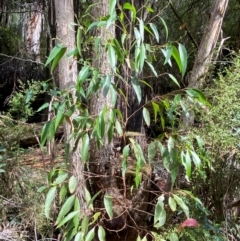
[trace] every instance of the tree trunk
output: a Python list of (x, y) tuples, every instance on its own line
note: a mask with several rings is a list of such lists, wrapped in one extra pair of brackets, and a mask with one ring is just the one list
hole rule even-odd
[(201, 41), (200, 45), (189, 81), (189, 87), (193, 87), (197, 88), (202, 87), (203, 83), (204, 85), (204, 80), (209, 69), (217, 42), (219, 37), (223, 20), (228, 4), (228, 0), (215, 0), (214, 5), (213, 3), (212, 9), (209, 20), (205, 28), (204, 34)]
[[(67, 52), (75, 48), (75, 32), (70, 27), (70, 23), (74, 22), (74, 17), (73, 0), (65, 0), (61, 1), (55, 0), (56, 21), (57, 29), (56, 33), (58, 43), (63, 43), (67, 48)], [(73, 175), (75, 176), (78, 182), (76, 194), (79, 199), (81, 208), (81, 212), (85, 214), (85, 215), (89, 214), (88, 211), (84, 193), (85, 186), (84, 169), (84, 164), (81, 160), (80, 143), (77, 149), (73, 153), (74, 141), (73, 137), (70, 141), (69, 142), (69, 138), (71, 133), (70, 126), (66, 122), (64, 128), (65, 139), (66, 143), (68, 141), (70, 145), (70, 151), (69, 162), (70, 162)], [(63, 57), (59, 63), (59, 82), (61, 90), (72, 90), (73, 97), (75, 91), (74, 87), (76, 83), (77, 79), (77, 63), (76, 59), (67, 57)], [(74, 114), (77, 115), (77, 113)]]

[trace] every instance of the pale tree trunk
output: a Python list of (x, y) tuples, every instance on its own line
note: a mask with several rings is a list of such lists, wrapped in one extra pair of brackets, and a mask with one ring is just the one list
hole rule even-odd
[[(72, 26), (71, 28), (70, 24), (74, 22), (74, 17), (73, 0), (60, 0), (62, 1), (55, 0), (56, 22), (57, 29), (56, 31), (57, 39), (57, 43), (61, 43), (67, 47), (68, 52), (75, 48), (75, 33)], [(71, 135), (70, 125), (66, 123), (64, 129), (65, 140), (71, 142), (70, 143), (70, 153), (69, 160), (73, 175), (75, 176), (78, 182), (76, 194), (79, 199), (82, 213), (88, 214), (87, 204), (85, 200), (84, 189), (85, 189), (84, 168), (84, 164), (81, 160), (81, 156), (80, 145), (77, 147), (76, 151), (72, 152), (74, 145), (74, 140), (73, 138), (69, 141), (70, 133)], [(77, 79), (77, 61), (72, 57), (68, 57), (64, 56), (59, 63), (59, 70), (58, 68), (59, 75), (59, 82), (61, 90), (71, 90), (74, 96), (75, 89), (74, 89)], [(74, 114), (77, 115), (77, 113)]]
[(198, 87), (196, 88), (202, 87), (205, 78), (212, 60), (215, 48), (218, 40), (222, 25), (223, 20), (228, 4), (229, 0), (215, 0), (214, 4), (213, 4), (209, 20), (205, 28), (204, 34), (202, 38), (198, 52), (195, 61), (191, 75), (189, 81), (189, 87)]

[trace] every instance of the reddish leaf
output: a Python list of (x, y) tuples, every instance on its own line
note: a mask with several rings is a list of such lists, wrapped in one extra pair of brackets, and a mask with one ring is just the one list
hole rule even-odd
[(192, 218), (188, 218), (190, 219), (186, 219), (181, 225), (181, 228), (190, 227), (197, 227), (198, 226), (198, 222), (194, 219)]

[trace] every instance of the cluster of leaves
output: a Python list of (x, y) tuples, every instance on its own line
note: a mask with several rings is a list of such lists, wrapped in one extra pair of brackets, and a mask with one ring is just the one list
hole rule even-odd
[(9, 107), (8, 114), (19, 120), (24, 121), (28, 120), (28, 118), (33, 116), (35, 113), (34, 108), (33, 110), (32, 104), (40, 94), (42, 94), (46, 92), (47, 85), (44, 83), (39, 82), (41, 81), (30, 80), (32, 81), (27, 81), (27, 83), (23, 83), (23, 82), (19, 80), (19, 91), (18, 91), (13, 95), (11, 100), (9, 102)]
[[(72, 151), (67, 143), (66, 152), (66, 159), (68, 160), (70, 152), (75, 151), (81, 141), (81, 158), (84, 163), (88, 161), (90, 139), (94, 140), (100, 148), (106, 135), (110, 144), (116, 134), (121, 137), (128, 135), (123, 128), (125, 121), (120, 110), (115, 108), (116, 100), (120, 97), (126, 99), (125, 95), (114, 82), (114, 76), (124, 82), (124, 76), (120, 75), (122, 66), (126, 65), (132, 74), (129, 83), (132, 87), (140, 104), (142, 100), (142, 85), (148, 85), (147, 81), (137, 78), (146, 65), (155, 77), (159, 76), (153, 64), (155, 50), (151, 45), (145, 42), (145, 35), (149, 34), (155, 41), (159, 43), (159, 33), (154, 23), (146, 23), (137, 17), (137, 12), (135, 7), (129, 3), (125, 3), (118, 17), (115, 10), (116, 1), (110, 1), (109, 15), (102, 20), (89, 24), (86, 30), (80, 25), (78, 29), (77, 40), (77, 48), (67, 55), (82, 56), (82, 36), (94, 28), (103, 28), (108, 29), (115, 21), (117, 16), (123, 30), (120, 40), (115, 38), (105, 41), (105, 48), (107, 52), (112, 70), (112, 74), (103, 75), (86, 61), (82, 61), (83, 65), (79, 73), (76, 85), (69, 91), (59, 91), (55, 90), (51, 92), (54, 98), (52, 105), (48, 104), (43, 105), (41, 109), (50, 107), (57, 115), (47, 122), (43, 128), (41, 136), (41, 145), (43, 146), (48, 138), (52, 141), (56, 131), (60, 124), (65, 123), (71, 126), (71, 136), (76, 142)], [(136, 159), (136, 166), (134, 172), (135, 189), (140, 187), (142, 166), (147, 163), (151, 164), (157, 153), (161, 153), (164, 167), (171, 173), (172, 187), (173, 187), (181, 166), (185, 167), (186, 179), (189, 180), (193, 171), (201, 171), (202, 162), (194, 146), (184, 134), (164, 133), (165, 138), (161, 137), (157, 140), (152, 141), (148, 146), (147, 161), (141, 146), (131, 138), (128, 138), (130, 143), (123, 148), (122, 172), (123, 178), (127, 169), (126, 162), (131, 149)], [(92, 240), (94, 236), (94, 228), (87, 230), (89, 225), (98, 226), (98, 236), (101, 241), (105, 239), (105, 232), (101, 225), (97, 223), (99, 213), (94, 214), (94, 222), (90, 225), (88, 217), (81, 217), (79, 203), (75, 193), (77, 182), (73, 176), (67, 181), (68, 175), (67, 171), (53, 171), (50, 177), (48, 186), (43, 188), (48, 190), (45, 206), (45, 215), (49, 217), (51, 207), (59, 190), (59, 196), (61, 208), (56, 221), (57, 227), (63, 227), (65, 240), (71, 240), (74, 236), (76, 240)], [(180, 112), (184, 112), (185, 116), (190, 116), (190, 110), (183, 100), (186, 95), (190, 103), (198, 103), (203, 106), (209, 105), (201, 91), (194, 89), (186, 89), (180, 94), (175, 94), (173, 100), (163, 99), (150, 101), (153, 111), (155, 122), (159, 120), (164, 131), (166, 119), (163, 113), (167, 113), (167, 117), (174, 128)], [(176, 192), (161, 195), (157, 200), (154, 216), (154, 228), (160, 229), (166, 222), (166, 205), (164, 200), (168, 198), (168, 205), (174, 213), (179, 206), (189, 221), (190, 215), (189, 209), (184, 199), (189, 198), (202, 205), (200, 200), (193, 196), (189, 191)], [(165, 59), (164, 64), (172, 65), (173, 59), (176, 63), (183, 78), (187, 67), (187, 53), (185, 47), (178, 42), (177, 47), (173, 44), (168, 43), (160, 48)], [(99, 113), (90, 114), (85, 103), (96, 93), (104, 98), (109, 94), (111, 102), (109, 106), (105, 105)], [(57, 45), (52, 51), (46, 63), (51, 65), (52, 72), (68, 49), (62, 45)], [(130, 11), (131, 21), (134, 27), (133, 35), (134, 40), (128, 50), (126, 42), (131, 35), (128, 31), (124, 21), (124, 11)], [(112, 204), (112, 197), (106, 193), (104, 197), (104, 205), (109, 217), (113, 217)], [(151, 121), (149, 111), (146, 104), (142, 109), (143, 119), (148, 127)], [(202, 139), (198, 136), (194, 136), (198, 149), (204, 152)], [(89, 205), (93, 206), (93, 201), (98, 193), (93, 198), (85, 189), (85, 198)], [(96, 37), (94, 45), (97, 54), (102, 40)], [(179, 86), (177, 79), (173, 75), (168, 74), (172, 81)], [(161, 20), (168, 34), (166, 23)], [(146, 236), (142, 239), (138, 236), (138, 240), (145, 240)]]

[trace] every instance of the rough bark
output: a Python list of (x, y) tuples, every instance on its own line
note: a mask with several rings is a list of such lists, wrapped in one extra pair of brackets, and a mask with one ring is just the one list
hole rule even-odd
[(189, 81), (189, 87), (195, 87), (199, 88), (200, 87), (204, 84), (204, 80), (209, 69), (217, 42), (219, 37), (223, 20), (228, 4), (229, 0), (215, 0), (214, 4), (213, 4), (208, 23), (206, 25), (203, 37), (202, 38), (197, 55), (195, 61)]
[[(67, 52), (75, 48), (75, 33), (71, 27), (70, 29), (70, 23), (74, 22), (74, 17), (73, 0), (63, 0), (61, 1), (55, 0), (56, 21), (57, 31), (57, 39), (58, 43), (63, 43), (67, 48)], [(84, 189), (85, 189), (84, 164), (81, 160), (80, 144), (76, 150), (77, 151), (71, 152), (69, 159), (71, 166), (73, 175), (77, 178), (78, 184), (76, 194), (79, 199), (82, 213), (88, 214), (87, 204), (85, 200)], [(63, 57), (59, 64), (59, 82), (61, 90), (71, 90), (74, 97), (74, 88), (71, 88), (76, 85), (77, 77), (77, 63), (76, 59), (67, 57)], [(73, 150), (74, 144), (74, 140), (73, 138), (69, 141), (69, 138), (71, 133), (70, 126), (66, 123), (64, 127), (65, 140), (68, 141), (70, 145), (70, 150)]]

